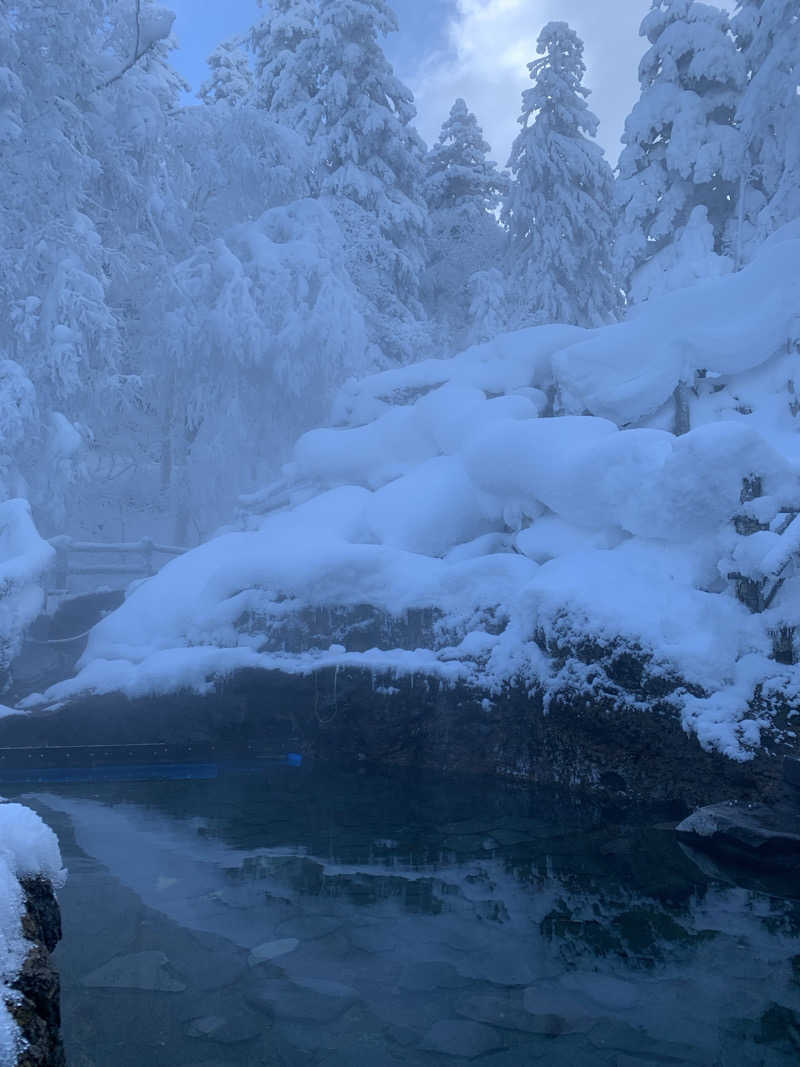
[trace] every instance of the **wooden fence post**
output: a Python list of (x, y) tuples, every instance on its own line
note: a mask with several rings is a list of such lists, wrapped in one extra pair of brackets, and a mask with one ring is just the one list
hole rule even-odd
[(67, 536), (61, 536), (51, 542), (56, 552), (56, 558), (54, 568), (54, 582), (56, 591), (60, 592), (64, 592), (68, 591), (69, 561), (69, 555), (71, 539)]
[(688, 433), (691, 427), (690, 422), (689, 389), (689, 385), (684, 381), (680, 381), (676, 387), (673, 394), (675, 406), (674, 427), (674, 432), (676, 436)]
[(153, 557), (154, 543), (152, 538), (144, 537), (141, 542), (145, 573), (149, 577), (153, 575)]

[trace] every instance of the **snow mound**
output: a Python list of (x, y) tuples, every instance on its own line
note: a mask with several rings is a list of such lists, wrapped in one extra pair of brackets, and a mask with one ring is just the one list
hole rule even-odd
[(33, 811), (19, 804), (3, 802), (0, 797), (0, 1062), (6, 1064), (16, 1062), (18, 1029), (6, 1006), (6, 1000), (12, 1000), (14, 995), (9, 987), (19, 973), (29, 948), (23, 937), (21, 921), (24, 910), (24, 899), (19, 879), (41, 875), (46, 878), (57, 888), (63, 885), (66, 877), (56, 836)]
[(42, 577), (54, 558), (54, 549), (40, 537), (34, 525), (28, 503), (22, 499), (11, 499), (0, 503), (0, 671), (6, 669), (19, 650), (23, 632), (40, 613), (43, 603)]
[[(238, 528), (169, 563), (92, 631), (79, 674), (34, 700), (65, 700), (79, 693), (119, 690), (136, 695), (190, 686), (202, 689), (214, 675), (248, 665), (306, 672), (334, 663), (407, 673), (420, 671), (497, 690), (510, 679), (549, 690), (591, 688), (593, 671), (574, 651), (588, 641), (601, 652), (627, 651), (643, 662), (645, 679), (635, 699), (648, 706), (647, 678), (668, 684), (670, 698), (703, 744), (744, 760), (757, 746), (769, 716), (755, 716), (747, 705), (756, 685), (787, 693), (796, 682), (796, 671), (771, 659), (774, 635), (800, 625), (800, 518), (800, 407), (794, 389), (800, 322), (794, 297), (800, 285), (800, 236), (791, 229), (766, 243), (757, 259), (742, 271), (653, 299), (627, 322), (590, 331), (555, 324), (506, 334), (452, 357), (395, 368), (346, 385), (334, 406), (334, 425), (301, 436), (281, 483), (249, 498)], [(308, 612), (373, 612), (395, 621), (371, 649), (314, 638)], [(737, 596), (746, 577), (760, 585), (766, 610), (753, 614)], [(676, 390), (691, 431), (675, 436)]]

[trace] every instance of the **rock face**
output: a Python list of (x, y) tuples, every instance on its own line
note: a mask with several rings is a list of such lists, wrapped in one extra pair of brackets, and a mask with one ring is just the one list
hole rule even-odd
[(3, 767), (4, 747), (152, 743), (212, 744), (232, 750), (255, 740), (276, 753), (294, 752), (332, 762), (364, 761), (425, 768), (447, 773), (499, 776), (540, 785), (553, 785), (607, 792), (629, 801), (676, 802), (686, 810), (730, 798), (773, 803), (784, 787), (779, 754), (794, 754), (786, 745), (771, 745), (772, 755), (761, 752), (744, 764), (702, 749), (696, 737), (686, 734), (674, 709), (654, 696), (646, 713), (639, 703), (580, 698), (566, 693), (550, 699), (545, 708), (543, 692), (510, 685), (501, 692), (490, 694), (423, 675), (399, 677), (350, 668), (327, 669), (307, 675), (289, 675), (279, 671), (243, 671), (221, 682), (206, 696), (182, 693), (133, 700), (117, 694), (83, 698), (49, 712), (0, 719), (0, 773)]
[(51, 884), (43, 876), (21, 880), (26, 900), (26, 911), (22, 919), (23, 933), (31, 945), (18, 978), (11, 985), (21, 998), (8, 1006), (20, 1030), (23, 1044), (16, 1067), (67, 1067), (60, 1032), (60, 986), (59, 977), (50, 956), (61, 937), (61, 922), (59, 909)]

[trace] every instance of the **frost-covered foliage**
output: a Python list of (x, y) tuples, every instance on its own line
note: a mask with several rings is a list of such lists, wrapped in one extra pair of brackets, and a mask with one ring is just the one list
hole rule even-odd
[[(744, 62), (734, 43), (728, 15), (715, 7), (692, 0), (653, 0), (651, 11), (644, 18), (639, 32), (651, 43), (639, 66), (641, 96), (626, 122), (616, 190), (620, 211), (616, 244), (617, 266), (633, 303), (683, 285), (693, 278), (718, 274), (731, 269), (732, 228), (742, 157), (742, 140), (736, 124), (736, 109), (745, 80)], [(685, 230), (692, 231), (684, 242)]]
[(19, 364), (11, 360), (3, 359), (0, 363), (0, 499), (24, 495), (27, 487), (20, 468), (35, 467), (35, 458), (29, 454), (37, 449), (37, 429), (36, 418), (38, 414), (35, 391), (32, 383)]
[(182, 111), (173, 122), (176, 149), (170, 157), (171, 194), (181, 205), (181, 228), (163, 234), (162, 268), (151, 267), (152, 281), (141, 280), (148, 295), (148, 314), (130, 320), (127, 341), (143, 371), (142, 388), (157, 423), (146, 446), (155, 495), (160, 484), (176, 525), (169, 535), (180, 545), (188, 537), (204, 534), (228, 514), (237, 494), (253, 487), (278, 468), (298, 430), (322, 417), (332, 389), (351, 374), (365, 371), (367, 342), (353, 287), (344, 271), (341, 233), (325, 208), (307, 201), (309, 152), (298, 136), (275, 124), (260, 108), (221, 104)]
[[(497, 269), (503, 246), (503, 234), (495, 215), (507, 183), (495, 164), (486, 157), (490, 149), (474, 114), (469, 111), (464, 100), (459, 98), (454, 103), (437, 141), (426, 157), (425, 197), (430, 213), (428, 243), (428, 266), (425, 279), (425, 300), (430, 315), (441, 329), (445, 346), (457, 349), (483, 338), (490, 321), (480, 302), (476, 307), (477, 321), (473, 318), (473, 288), (488, 291), (481, 281), (471, 282), (473, 274)], [(505, 324), (498, 319), (492, 333), (499, 332)]]
[(506, 292), (505, 280), (500, 269), (495, 267), (488, 270), (477, 271), (468, 278), (469, 305), (468, 318), (469, 325), (468, 338), (469, 344), (478, 344), (492, 339), (504, 330), (509, 318), (508, 302)]
[(317, 6), (288, 1), (277, 6), (252, 34), (256, 56), (256, 98), (275, 117), (302, 134), (313, 149), (312, 191), (324, 199), (344, 231), (350, 273), (363, 300), (370, 337), (386, 357), (404, 362), (420, 354), (427, 340), (419, 297), (419, 280), (424, 262), (425, 205), (422, 196), (424, 146), (412, 124), (416, 113), (411, 92), (396, 77), (380, 46), (378, 36), (397, 30), (396, 18), (385, 0), (332, 0)]
[[(148, 3), (142, 4), (138, 23), (130, 6), (110, 0), (60, 6), (34, 0), (0, 14), (0, 65), (4, 68), (3, 194), (0, 215), (0, 346), (27, 374), (35, 388), (41, 421), (26, 444), (24, 471), (37, 512), (50, 524), (62, 522), (69, 505), (66, 489), (80, 472), (80, 449), (64, 447), (67, 437), (84, 445), (92, 436), (82, 425), (89, 424), (100, 438), (113, 426), (118, 409), (134, 399), (122, 344), (122, 316), (112, 294), (114, 274), (124, 272), (125, 255), (113, 226), (117, 211), (123, 216), (133, 187), (140, 188), (152, 172), (142, 139), (151, 136), (159, 113), (174, 97), (179, 83), (162, 66), (163, 40), (169, 33), (173, 17)], [(59, 463), (67, 480), (54, 476)]]
[(16, 803), (9, 803), (0, 798), (0, 1062), (10, 1065), (16, 1063), (21, 1052), (19, 1030), (6, 1005), (15, 999), (11, 985), (18, 977), (30, 948), (23, 935), (22, 920), (26, 907), (20, 879), (41, 876), (47, 879), (56, 887), (63, 885), (66, 879), (56, 835), (32, 810)]
[[(355, 292), (345, 267), (340, 233), (331, 215), (315, 200), (303, 200), (264, 212), (256, 221), (234, 224), (176, 266), (158, 320), (163, 333), (161, 347), (168, 357), (164, 373), (164, 402), (174, 405), (164, 415), (173, 482), (177, 483), (178, 543), (186, 543), (189, 515), (232, 510), (237, 493), (264, 480), (286, 454), (287, 444), (306, 426), (323, 419), (334, 388), (351, 373), (367, 368), (356, 360), (366, 352), (366, 335)], [(235, 473), (231, 471), (231, 456), (237, 457)]]
[(737, 262), (750, 257), (760, 241), (782, 225), (800, 216), (800, 27), (800, 11), (795, 0), (740, 0), (733, 25), (747, 68), (747, 83), (738, 105), (737, 120), (741, 128), (745, 151), (737, 208), (736, 236), (734, 242)]
[(581, 84), (585, 69), (582, 40), (564, 22), (551, 22), (542, 30), (536, 46), (541, 58), (527, 64), (534, 87), (522, 92), (521, 130), (512, 147), (509, 164), (513, 177), (501, 214), (510, 234), (505, 269), (512, 308), (512, 323), (518, 326), (555, 322), (597, 326), (613, 318), (621, 301), (612, 271), (611, 252), (613, 228), (613, 176), (600, 147), (589, 138), (596, 134), (598, 121), (585, 103), (590, 91)]
[[(304, 208), (312, 165), (304, 140), (247, 102), (241, 82), (222, 99), (223, 62), (208, 106), (180, 107), (182, 82), (168, 64), (172, 15), (147, 2), (137, 6), (121, 0), (84, 0), (60, 9), (36, 0), (0, 13), (0, 104), (4, 193), (0, 205), (0, 346), (3, 357), (3, 420), (26, 429), (6, 435), (3, 456), (6, 492), (28, 496), (43, 530), (124, 539), (126, 528), (179, 541), (204, 534), (226, 516), (237, 493), (254, 486), (246, 480), (276, 468), (299, 430), (322, 417), (326, 393), (353, 372), (363, 372), (366, 344), (350, 283), (341, 275), (342, 237), (325, 212)], [(276, 259), (267, 289), (244, 267), (238, 284), (254, 287), (241, 315), (226, 312), (232, 282), (215, 250), (227, 246), (229, 231), (269, 216)], [(221, 438), (214, 447), (203, 448), (198, 408), (224, 396), (247, 395), (249, 418), (234, 404), (237, 463), (232, 467)], [(201, 262), (215, 263), (214, 279), (199, 285), (196, 267)], [(260, 373), (253, 373), (252, 345), (264, 342)], [(289, 300), (306, 323), (290, 329)], [(212, 312), (217, 327), (192, 340)], [(241, 58), (228, 49), (237, 70), (244, 76)], [(276, 412), (264, 418), (265, 395)]]
[(293, 127), (300, 122), (305, 108), (317, 90), (318, 79), (317, 54), (317, 21), (318, 5), (311, 0), (276, 0), (268, 5), (266, 14), (251, 28), (250, 45), (254, 58), (255, 80), (255, 102), (277, 120)]
[[(555, 324), (505, 334), (456, 356), (385, 371), (342, 388), (335, 410), (337, 426), (307, 432), (297, 443), (283, 481), (252, 500), (243, 526), (172, 562), (94, 629), (77, 679), (53, 687), (46, 699), (57, 701), (78, 692), (121, 689), (133, 695), (205, 684), (212, 675), (251, 665), (303, 672), (336, 663), (461, 680), (499, 692), (507, 681), (594, 698), (604, 675), (575, 651), (586, 646), (632, 656), (706, 746), (746, 759), (770, 724), (768, 712), (749, 709), (754, 690), (797, 695), (796, 670), (771, 660), (773, 631), (800, 625), (800, 580), (793, 508), (800, 508), (800, 406), (787, 386), (800, 338), (793, 296), (800, 282), (800, 227), (779, 231), (744, 270), (648, 301), (631, 321), (594, 330)], [(296, 645), (308, 610), (363, 611), (366, 607), (394, 621), (390, 640), (364, 652), (340, 644)], [(678, 438), (663, 427), (678, 383), (689, 382), (690, 431)], [(766, 611), (753, 615), (738, 598), (734, 572), (774, 591)], [(425, 648), (401, 620), (414, 611), (431, 614)], [(758, 481), (761, 495), (748, 502), (742, 490)], [(619, 695), (647, 707), (645, 696)]]
[(230, 106), (236, 106), (249, 101), (253, 87), (253, 73), (243, 39), (238, 36), (222, 41), (207, 59), (210, 70), (209, 78), (203, 83), (198, 91), (198, 97), (208, 104), (222, 102)]

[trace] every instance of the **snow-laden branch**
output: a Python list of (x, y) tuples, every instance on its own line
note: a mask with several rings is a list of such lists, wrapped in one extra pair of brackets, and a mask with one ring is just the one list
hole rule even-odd
[(175, 17), (174, 13), (163, 9), (155, 9), (149, 12), (146, 20), (142, 21), (141, 0), (135, 0), (135, 11), (136, 33), (133, 52), (131, 57), (121, 70), (97, 86), (98, 90), (106, 88), (118, 81), (140, 61), (145, 55), (151, 51), (158, 42), (169, 36)]

